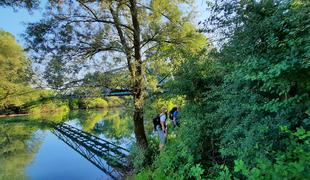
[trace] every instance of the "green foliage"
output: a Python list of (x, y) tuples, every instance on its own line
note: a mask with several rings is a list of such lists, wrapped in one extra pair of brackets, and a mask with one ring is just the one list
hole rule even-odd
[[(285, 141), (282, 137), (279, 131), (279, 126), (287, 125), (293, 130), (301, 126), (305, 126), (304, 121), (309, 118), (306, 112), (309, 102), (309, 75), (307, 75), (309, 71), (308, 58), (309, 48), (305, 45), (296, 45), (300, 42), (306, 45), (309, 40), (309, 31), (304, 31), (304, 27), (308, 28), (309, 22), (304, 20), (305, 14), (309, 13), (309, 3), (305, 3), (297, 7), (293, 5), (295, 1), (281, 2), (277, 4), (270, 1), (255, 2), (241, 3), (241, 7), (249, 6), (243, 10), (239, 9), (237, 17), (244, 22), (244, 26), (235, 29), (235, 34), (232, 38), (229, 44), (224, 47), (220, 55), (223, 64), (228, 64), (227, 73), (223, 78), (223, 84), (211, 90), (211, 96), (206, 95), (206, 101), (212, 102), (206, 105), (215, 104), (218, 108), (211, 115), (217, 118), (216, 127), (218, 131), (217, 136), (221, 137), (219, 150), (224, 157), (234, 156), (243, 159), (244, 163), (254, 165), (256, 157), (270, 159), (269, 153), (282, 148), (281, 143)], [(246, 14), (250, 17), (245, 18)], [(295, 16), (296, 12), (299, 16)]]
[(194, 178), (197, 179), (202, 179), (202, 176), (204, 172), (204, 170), (201, 166), (200, 164), (196, 164), (196, 166), (192, 167), (190, 170), (189, 176)]
[(257, 165), (251, 168), (250, 168), (241, 160), (235, 160), (235, 172), (240, 172), (249, 179), (309, 179), (310, 166), (310, 132), (303, 129), (298, 128), (296, 132), (289, 131), (286, 126), (284, 133), (289, 136), (289, 139), (285, 140), (284, 144), (284, 150), (272, 152), (272, 157), (274, 157), (275, 161), (272, 161), (268, 159), (257, 159)]
[(32, 74), (30, 67), (30, 62), (27, 58), (22, 48), (16, 41), (14, 37), (8, 32), (0, 31), (0, 113), (22, 113), (26, 111), (24, 107), (29, 103), (38, 101), (45, 97), (51, 96), (53, 93), (47, 90), (41, 90), (30, 87), (29, 81)]
[(26, 57), (21, 46), (17, 43), (14, 37), (9, 33), (1, 30), (0, 33), (0, 57), (1, 69), (0, 73), (2, 79), (1, 84), (2, 82), (1, 87), (3, 88), (10, 85), (10, 83), (25, 83), (26, 77), (25, 79), (25, 75), (27, 78), (27, 71), (29, 67), (29, 62)]
[[(148, 171), (148, 169), (147, 168), (154, 162), (155, 158), (159, 153), (159, 148), (158, 150), (159, 142), (157, 138), (149, 138), (149, 145), (147, 149), (143, 149), (141, 148), (136, 144), (131, 147), (130, 156), (131, 162), (133, 163), (133, 167), (135, 171), (135, 173), (138, 173), (142, 171)], [(144, 176), (148, 176), (149, 172), (142, 172), (144, 173), (140, 175), (140, 174), (136, 177), (134, 178), (142, 179), (146, 177)]]
[[(165, 179), (189, 179), (194, 177), (198, 178), (223, 179), (309, 179), (309, 138), (310, 74), (309, 57), (310, 29), (310, 22), (308, 16), (310, 12), (310, 2), (305, 0), (297, 0), (279, 1), (273, 0), (251, 1), (231, 1), (221, 0), (213, 8), (212, 22), (217, 31), (227, 32), (226, 41), (219, 51), (205, 50), (198, 53), (188, 53), (183, 55), (187, 61), (182, 61), (175, 74), (175, 79), (170, 86), (173, 93), (186, 97), (186, 102), (182, 114), (182, 126), (177, 133), (176, 140), (168, 143), (167, 147), (155, 161), (151, 169), (152, 173), (147, 177), (154, 179), (164, 174)], [(149, 170), (140, 174), (146, 176)]]
[(69, 106), (70, 110), (74, 110), (79, 109), (79, 99), (77, 98), (70, 98), (68, 99), (69, 103)]
[(0, 127), (0, 180), (11, 179), (27, 179), (25, 172), (25, 167), (31, 163), (35, 155), (39, 148), (41, 141), (38, 137), (33, 136), (33, 133), (38, 130), (38, 128), (26, 126), (18, 123), (14, 124), (6, 124), (1, 122)]
[(79, 103), (79, 107), (83, 109), (88, 109), (99, 108), (103, 108), (108, 107), (108, 105), (107, 101), (101, 98), (83, 98), (85, 99), (80, 99)]
[(38, 0), (16, 0), (14, 1), (2, 1), (0, 2), (0, 6), (5, 6), (3, 7), (7, 6), (11, 7), (15, 9), (16, 8), (28, 8), (26, 9), (31, 10), (37, 8), (38, 8), (40, 1)]
[(9, 33), (4, 31), (0, 31), (0, 109), (2, 109), (11, 106), (19, 105), (21, 104), (20, 100), (16, 97), (25, 92), (29, 91), (30, 87), (24, 87), (28, 85), (27, 81), (29, 69), (29, 62), (26, 58), (21, 46), (17, 44), (15, 38)]
[(119, 107), (124, 105), (125, 100), (119, 97), (113, 96), (109, 97), (107, 97), (105, 98), (108, 103), (109, 107)]
[(49, 100), (47, 101), (38, 103), (38, 104), (31, 106), (28, 110), (29, 113), (34, 114), (42, 113), (55, 112), (67, 112), (71, 109), (69, 109), (69, 105), (67, 101), (57, 100)]
[(48, 84), (52, 89), (61, 90), (62, 87), (63, 89), (63, 84), (64, 84), (66, 80), (65, 73), (65, 65), (59, 57), (56, 57), (50, 61), (49, 62), (45, 68), (44, 77)]

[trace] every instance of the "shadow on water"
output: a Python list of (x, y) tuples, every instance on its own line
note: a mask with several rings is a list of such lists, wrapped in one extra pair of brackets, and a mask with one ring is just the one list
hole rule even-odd
[(73, 149), (79, 153), (85, 158), (112, 178), (117, 179), (124, 176), (129, 169), (128, 163), (126, 158), (128, 154), (128, 150), (121, 147), (103, 139), (101, 139), (93, 135), (83, 131), (64, 123), (65, 124), (59, 124), (54, 126), (54, 130), (51, 132), (56, 135), (60, 139)]
[[(80, 111), (68, 113), (63, 113), (40, 115), (36, 115), (28, 117), (4, 118), (0, 119), (0, 179), (28, 179), (25, 169), (31, 164), (39, 149), (44, 140), (42, 136), (42, 130), (46, 130), (51, 132), (71, 148), (77, 152), (103, 172), (113, 179), (120, 179), (129, 169), (127, 159), (128, 151), (114, 143), (123, 138), (127, 138), (132, 136), (132, 126), (130, 118), (130, 113), (118, 110), (103, 111)], [(69, 125), (64, 122), (75, 122), (79, 128)], [(111, 143), (112, 139), (117, 140)]]

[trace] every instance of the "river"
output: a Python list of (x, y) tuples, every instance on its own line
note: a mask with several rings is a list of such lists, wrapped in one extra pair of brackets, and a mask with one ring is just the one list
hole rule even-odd
[(112, 108), (114, 109), (90, 111), (76, 111), (68, 113), (57, 112), (52, 114), (32, 115), (20, 117), (0, 118), (0, 179), (32, 179), (36, 180), (61, 179), (72, 179), (76, 180), (83, 179), (118, 179), (122, 178), (123, 174), (121, 166), (124, 161), (116, 162), (121, 159), (119, 155), (129, 153), (116, 147), (120, 146), (128, 149), (134, 141), (133, 128), (133, 124), (131, 118), (131, 113), (122, 108)]

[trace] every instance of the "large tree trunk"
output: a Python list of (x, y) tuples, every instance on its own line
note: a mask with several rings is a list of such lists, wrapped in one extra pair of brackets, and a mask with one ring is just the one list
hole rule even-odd
[(144, 87), (144, 83), (142, 67), (142, 62), (141, 62), (133, 69), (135, 69), (135, 73), (133, 89), (134, 107), (134, 129), (136, 140), (140, 147), (144, 149), (147, 148), (148, 145), (144, 127), (143, 107), (144, 105), (144, 95), (143, 91)]
[(145, 132), (144, 125), (143, 110), (143, 106), (141, 103), (142, 100), (143, 102), (143, 98), (138, 95), (134, 95), (134, 129), (136, 140), (140, 147), (144, 149), (147, 148), (148, 144)]
[(136, 139), (141, 148), (147, 148), (148, 145), (145, 133), (144, 126), (143, 111), (144, 99), (144, 95), (143, 91), (144, 87), (144, 80), (143, 76), (144, 74), (143, 63), (141, 57), (141, 52), (140, 29), (140, 25), (138, 19), (138, 15), (137, 4), (136, 0), (130, 0), (130, 8), (133, 26), (134, 31), (133, 35), (134, 53), (134, 57), (135, 61), (134, 66), (134, 78), (133, 76), (134, 82), (133, 86), (134, 102), (134, 117), (135, 133)]
[(134, 128), (135, 135), (137, 142), (141, 148), (147, 148), (148, 145), (146, 135), (145, 136), (144, 123), (143, 111), (144, 101), (144, 95), (143, 91), (144, 87), (144, 81), (142, 67), (142, 62), (140, 62), (135, 68), (135, 73), (133, 89), (134, 105)]
[[(132, 21), (133, 29), (133, 41), (134, 49), (133, 54), (131, 48), (127, 42), (122, 30), (120, 26), (120, 20), (118, 17), (118, 9), (114, 10), (112, 5), (110, 8), (110, 10), (114, 20), (116, 29), (117, 29), (121, 43), (124, 48), (127, 60), (127, 63), (131, 78), (132, 84), (132, 89), (134, 101), (134, 131), (136, 140), (140, 147), (145, 149), (148, 145), (147, 140), (145, 133), (144, 126), (143, 111), (144, 99), (144, 95), (143, 91), (144, 87), (144, 80), (143, 76), (144, 74), (143, 63), (141, 58), (141, 54), (140, 27), (138, 19), (138, 15), (137, 4), (136, 0), (130, 0), (130, 9)], [(132, 56), (133, 55), (133, 59)]]

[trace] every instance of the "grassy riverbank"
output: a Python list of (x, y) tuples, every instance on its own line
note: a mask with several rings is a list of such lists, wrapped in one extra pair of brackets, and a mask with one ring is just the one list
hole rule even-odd
[(125, 100), (117, 97), (99, 98), (71, 98), (65, 99), (45, 97), (45, 98), (36, 99), (38, 100), (30, 99), (33, 101), (27, 101), (23, 103), (18, 104), (14, 104), (10, 106), (1, 108), (0, 111), (2, 116), (10, 116), (22, 114), (37, 114), (41, 113), (60, 112), (68, 112), (72, 110), (85, 109), (99, 109), (111, 107), (115, 107), (122, 106), (125, 102)]

